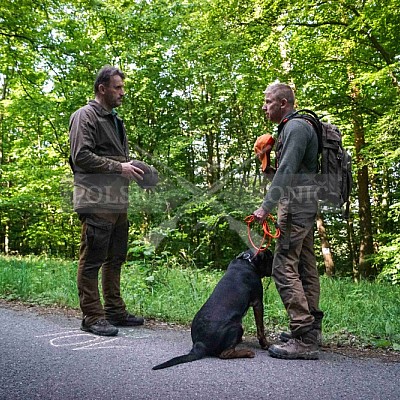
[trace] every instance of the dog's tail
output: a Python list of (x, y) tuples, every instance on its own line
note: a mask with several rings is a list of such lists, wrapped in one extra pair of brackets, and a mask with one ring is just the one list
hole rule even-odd
[(151, 369), (154, 370), (162, 369), (166, 368), (180, 364), (186, 363), (198, 360), (206, 356), (206, 350), (203, 344), (201, 343), (195, 343), (195, 344), (192, 349), (188, 354), (176, 357), (173, 358), (165, 362), (155, 366)]

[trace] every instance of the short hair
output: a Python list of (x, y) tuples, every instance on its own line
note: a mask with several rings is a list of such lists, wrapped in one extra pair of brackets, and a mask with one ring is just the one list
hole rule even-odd
[(293, 89), (287, 84), (281, 83), (273, 83), (267, 87), (264, 93), (265, 95), (268, 91), (268, 93), (272, 93), (280, 100), (284, 98), (287, 100), (290, 105), (294, 106), (295, 101), (295, 97)]
[(111, 77), (116, 75), (120, 76), (124, 81), (125, 77), (125, 74), (119, 69), (115, 67), (108, 65), (107, 65), (103, 67), (98, 71), (94, 85), (94, 90), (95, 94), (97, 94), (99, 86), (102, 84), (107, 86), (109, 84)]

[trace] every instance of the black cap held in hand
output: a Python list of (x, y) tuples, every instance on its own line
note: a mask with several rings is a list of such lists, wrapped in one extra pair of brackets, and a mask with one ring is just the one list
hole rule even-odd
[(143, 179), (142, 180), (138, 179), (136, 180), (135, 178), (135, 181), (141, 188), (146, 189), (150, 189), (154, 188), (157, 184), (159, 180), (158, 171), (152, 166), (142, 161), (136, 160), (132, 160), (131, 163), (134, 166), (139, 168), (144, 171), (143, 176), (142, 174)]

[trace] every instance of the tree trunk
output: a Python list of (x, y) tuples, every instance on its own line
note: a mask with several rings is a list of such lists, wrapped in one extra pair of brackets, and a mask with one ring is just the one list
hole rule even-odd
[(369, 191), (369, 174), (367, 165), (364, 164), (364, 158), (362, 154), (362, 150), (365, 144), (364, 130), (362, 116), (358, 109), (359, 92), (357, 87), (353, 84), (352, 88), (353, 110), (353, 124), (356, 155), (356, 160), (358, 168), (357, 175), (360, 225), (360, 242), (358, 268), (358, 276), (361, 278), (373, 278), (372, 264), (369, 258), (374, 253), (373, 242), (372, 224), (371, 209)]
[(347, 222), (347, 237), (349, 253), (349, 257), (351, 261), (352, 265), (352, 274), (356, 283), (358, 280), (358, 262), (356, 256), (357, 252), (355, 240), (353, 220), (350, 218)]
[(325, 227), (323, 219), (321, 213), (318, 213), (317, 218), (317, 227), (321, 242), (321, 247), (325, 268), (325, 272), (327, 276), (332, 277), (334, 273), (334, 263), (332, 254), (330, 248), (329, 240), (327, 236)]

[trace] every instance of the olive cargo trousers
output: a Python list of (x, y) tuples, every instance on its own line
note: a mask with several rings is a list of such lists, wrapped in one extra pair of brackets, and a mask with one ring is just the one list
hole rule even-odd
[(314, 224), (318, 205), (316, 201), (300, 202), (289, 202), (288, 198), (281, 198), (278, 207), (278, 223), (281, 230), (281, 234), (276, 243), (272, 273), (276, 286), (289, 317), (292, 336), (297, 338), (313, 328), (321, 329), (323, 313), (319, 308), (320, 290), (320, 284), (314, 251)]
[[(126, 213), (114, 213), (106, 212), (102, 213), (78, 214), (82, 224), (79, 262), (77, 276), (77, 283), (80, 305), (86, 325), (90, 326), (100, 319), (108, 319), (119, 320), (124, 318), (127, 314), (125, 304), (120, 293), (120, 282), (121, 266), (126, 259), (128, 236), (128, 222)], [(101, 267), (102, 291), (104, 303), (104, 309), (101, 303), (99, 289), (99, 271)]]

